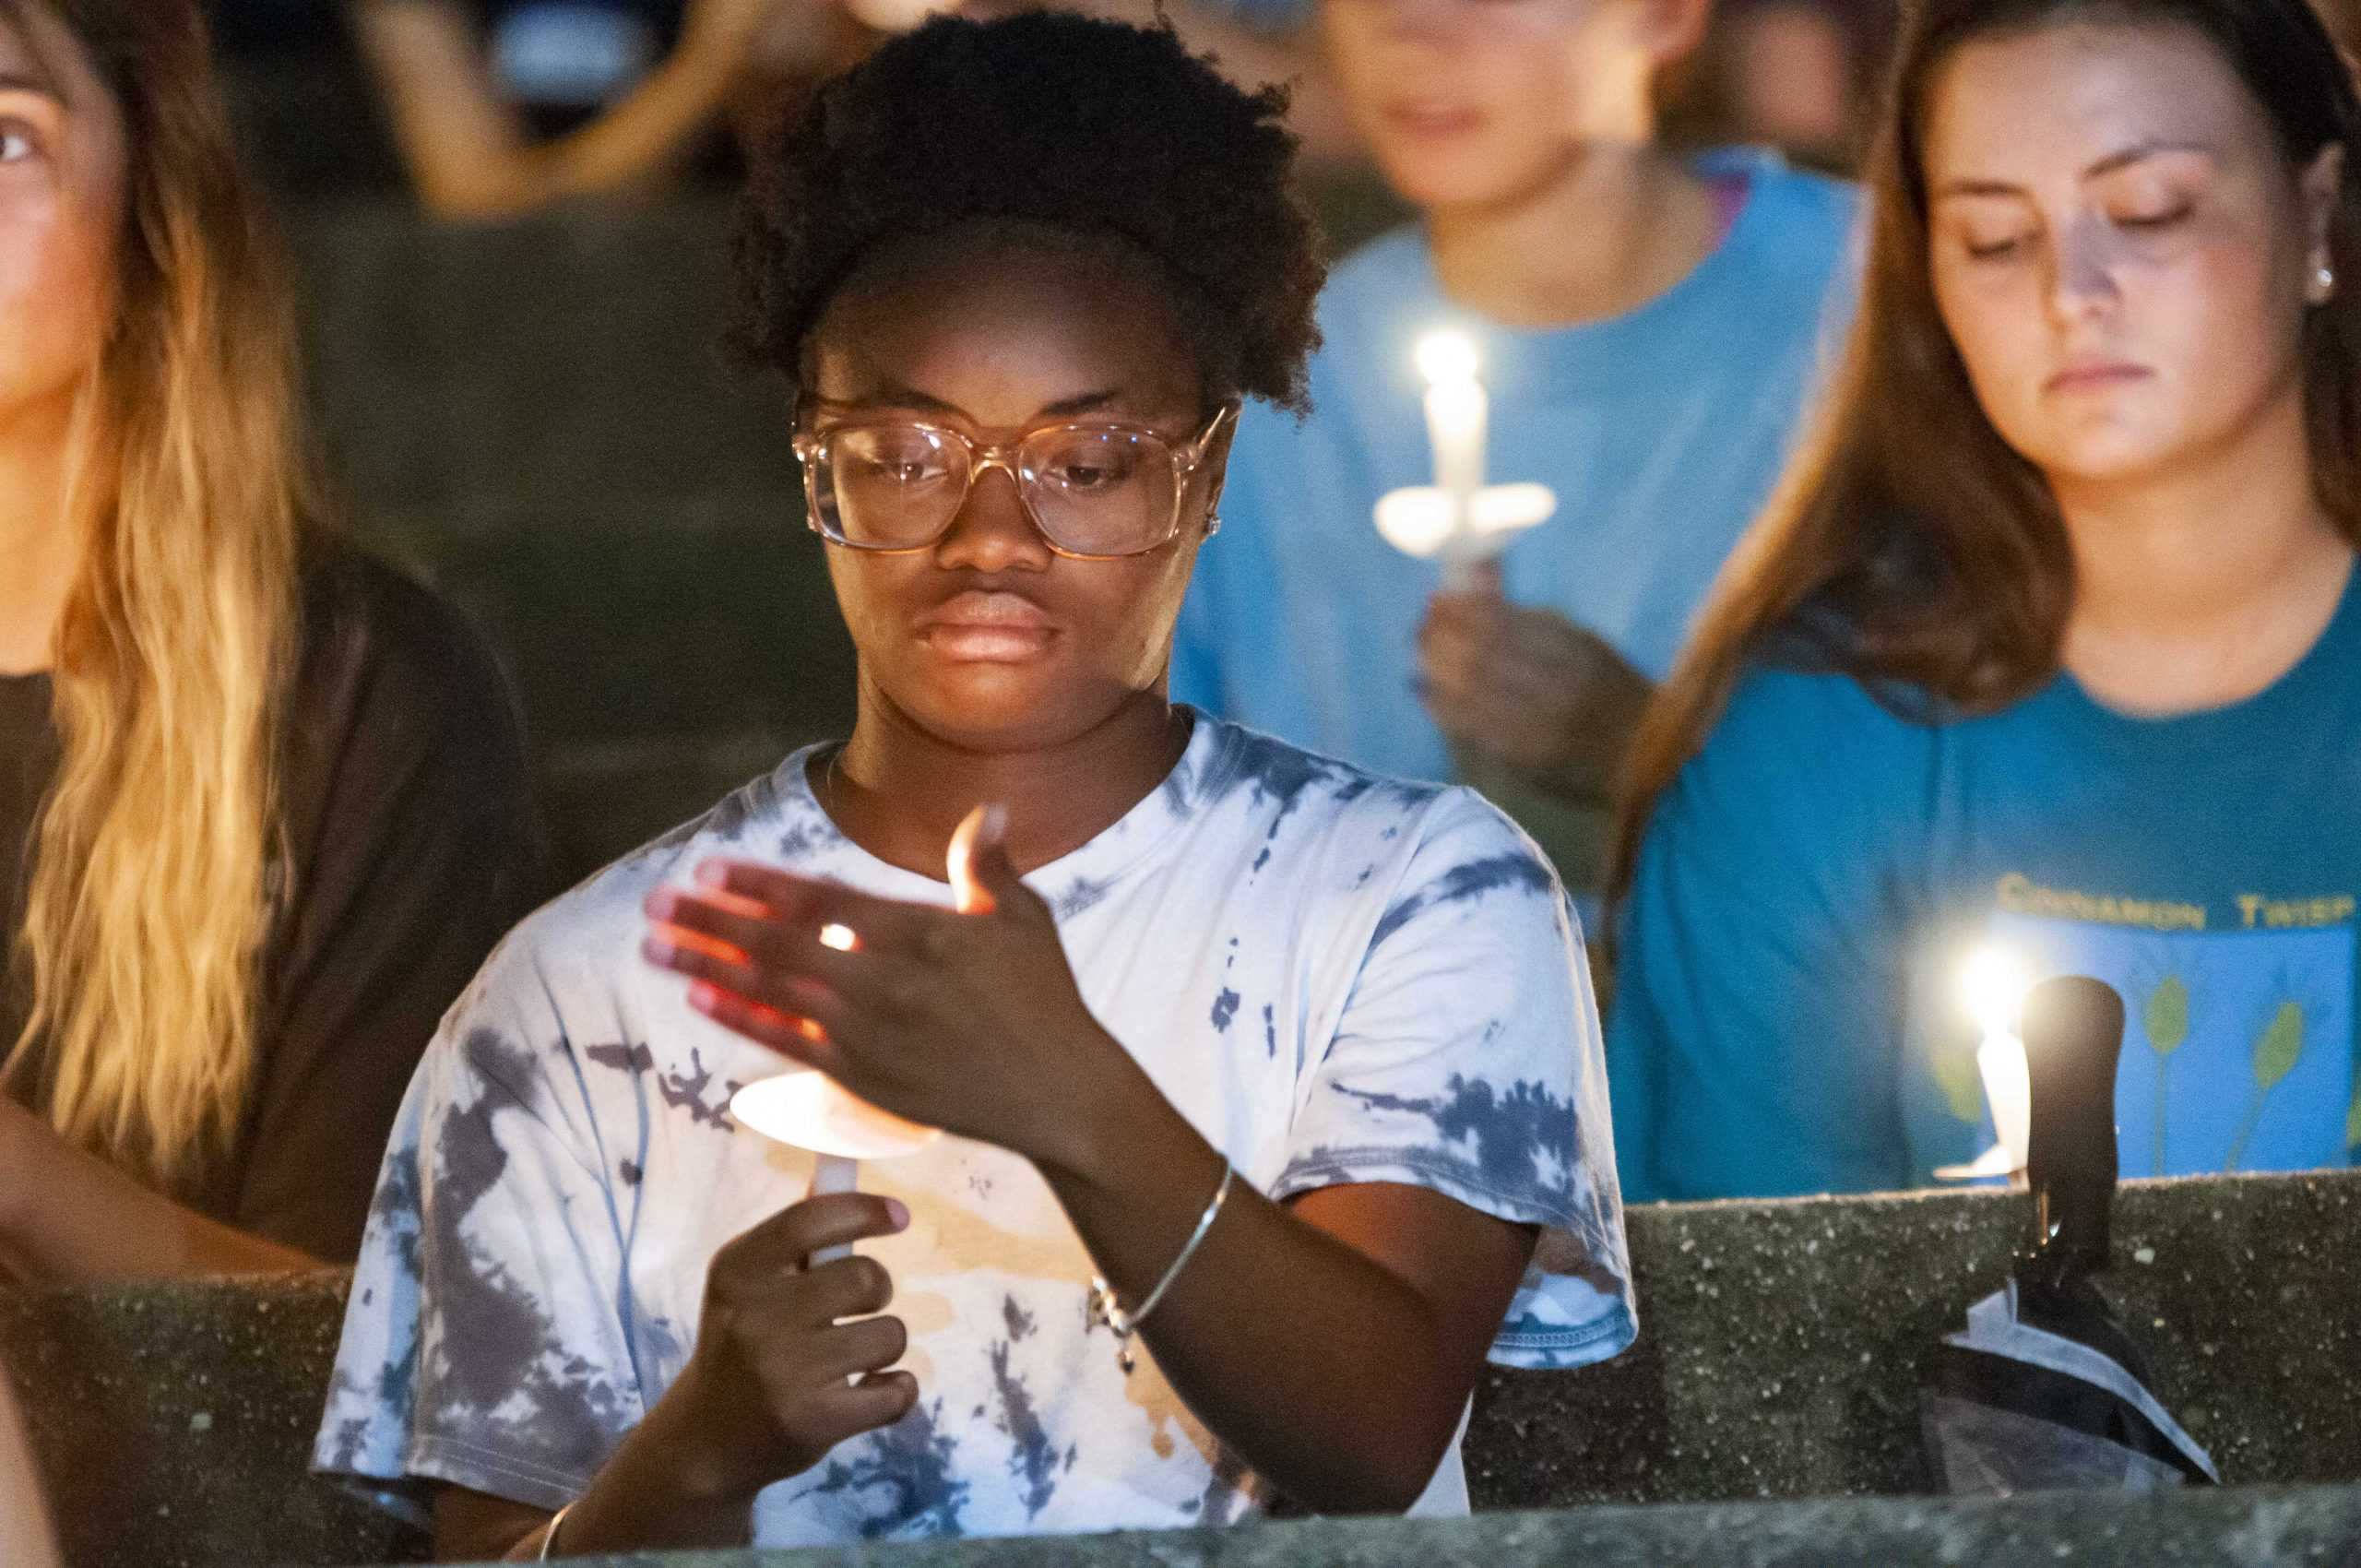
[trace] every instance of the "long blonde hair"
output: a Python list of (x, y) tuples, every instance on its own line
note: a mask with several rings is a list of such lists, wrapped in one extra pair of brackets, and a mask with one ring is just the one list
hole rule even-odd
[[(1928, 712), (1989, 713), (2026, 696), (2056, 673), (2075, 588), (2063, 522), (2040, 475), (2005, 443), (1980, 407), (1936, 305), (1928, 266), (1928, 207), (1919, 144), (1929, 89), (1939, 70), (1961, 47), (1980, 38), (2079, 21), (2192, 30), (2236, 70), (2272, 124), (2290, 179), (2330, 144), (2361, 151), (2361, 108), (2348, 66), (2306, 0), (1916, 0), (1909, 12), (1865, 181), (1870, 224), (1862, 291), (1844, 356), (1809, 434), (1766, 508), (1725, 568), (1674, 674), (1648, 707), (1628, 758), (1610, 862), (1610, 898), (1628, 892), (1655, 803), (1703, 742), (1745, 670), (1766, 656), (1849, 674)], [(2344, 287), (2308, 314), (2303, 334), (2304, 387), (2313, 485), (2345, 537), (2361, 543), (2361, 291)], [(2349, 277), (2361, 257), (2361, 156), (2348, 157), (2328, 240), (2336, 274)]]
[(85, 553), (55, 639), (53, 692), (62, 765), (37, 819), (22, 945), (32, 984), (31, 1017), (0, 1073), (40, 1075), (52, 1123), (68, 1139), (167, 1189), (185, 1186), (231, 1140), (255, 1069), (260, 956), (276, 902), (275, 721), (298, 644), (301, 497), (295, 456), (292, 336), (284, 276), (238, 161), (197, 0), (0, 0), (0, 17), (28, 37), (27, 11), (39, 5), (72, 34), (121, 109), (128, 157), (113, 329), (81, 399), (67, 519), (87, 530)]

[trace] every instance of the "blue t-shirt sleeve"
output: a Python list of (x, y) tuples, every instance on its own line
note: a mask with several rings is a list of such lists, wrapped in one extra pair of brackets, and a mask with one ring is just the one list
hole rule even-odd
[(1743, 683), (1702, 749), (1655, 804), (1629, 900), (1608, 1051), (1619, 1167), (1633, 1201), (1880, 1190), (1917, 1183), (1927, 1173), (1910, 1170), (1900, 1098), (1907, 983), (1901, 846), (1925, 819), (1928, 731), (1896, 719), (1845, 677), (1759, 671)]
[(1501, 813), (1465, 790), (1440, 798), (1378, 920), (1329, 1046), (1299, 1092), (1287, 1164), (1273, 1187), (1275, 1197), (1347, 1183), (1390, 1182), (1426, 1187), (1494, 1217), (1546, 1228), (1548, 1266), (1529, 1273), (1493, 1359), (1521, 1365), (1572, 1365), (1614, 1354), (1632, 1337), (1626, 1253), (1597, 1017), (1578, 929), (1561, 886), (1539, 851)]
[(397, 1121), (356, 1267), (342, 1343), (312, 1463), (320, 1471), (362, 1479), (388, 1508), (423, 1519), (425, 1481), (445, 1481), (553, 1511), (577, 1496), (644, 1410), (615, 1296), (623, 1268), (612, 1211), (547, 988), (522, 932), (512, 935), (448, 1019), (422, 1061)]

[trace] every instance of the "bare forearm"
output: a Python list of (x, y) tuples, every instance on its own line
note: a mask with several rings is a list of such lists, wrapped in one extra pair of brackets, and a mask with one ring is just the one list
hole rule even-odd
[[(558, 1548), (566, 1555), (637, 1550), (729, 1547), (745, 1544), (750, 1536), (752, 1498), (721, 1487), (701, 1456), (700, 1433), (685, 1416), (693, 1401), (677, 1384), (626, 1438), (564, 1519)], [(520, 1543), (515, 1556), (538, 1555), (541, 1539), (538, 1532)]]
[(379, 0), (356, 11), (359, 42), (379, 82), (408, 167), (425, 204), (445, 215), (483, 218), (517, 215), (564, 198), (615, 188), (666, 167), (722, 106), (734, 78), (734, 64), (706, 51), (684, 47), (667, 60), (638, 89), (587, 128), (548, 144), (531, 144), (512, 108), (501, 101), (478, 56), (467, 12), (445, 0)]
[(616, 189), (673, 167), (694, 138), (712, 124), (725, 104), (735, 76), (728, 64), (685, 53), (674, 55), (618, 105), (584, 128), (530, 152), (518, 208)]
[(298, 1272), (324, 1266), (310, 1255), (219, 1223), (158, 1194), (96, 1158), (76, 1148), (12, 1104), (0, 1123), (0, 1252), (11, 1275), (24, 1284), (58, 1285), (147, 1277)]
[(10, 1543), (9, 1561), (22, 1568), (54, 1568), (60, 1561), (32, 1458), (5, 1372), (0, 1369), (0, 1537)]
[(723, 1495), (700, 1485), (694, 1455), (698, 1434), (693, 1423), (680, 1419), (680, 1401), (662, 1402), (625, 1439), (580, 1498), (558, 1519), (547, 1511), (455, 1486), (437, 1487), (434, 1508), (434, 1548), (438, 1562), (522, 1561), (647, 1550), (720, 1548), (744, 1544), (750, 1536), (751, 1497)]
[[(1431, 1305), (1379, 1263), (1240, 1183), (1140, 1334), (1178, 1394), (1231, 1450), (1297, 1501), (1324, 1512), (1392, 1511), (1406, 1507), (1425, 1485), (1454, 1430), (1465, 1393)], [(1101, 1130), (1068, 1162), (1043, 1165), (1050, 1183), (1122, 1301), (1136, 1305), (1171, 1266), (1220, 1181), (1223, 1159), (1142, 1076), (1119, 1087), (1096, 1120)]]

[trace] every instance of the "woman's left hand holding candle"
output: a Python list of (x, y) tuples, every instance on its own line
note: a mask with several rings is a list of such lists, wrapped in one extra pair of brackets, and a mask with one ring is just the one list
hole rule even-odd
[[(859, 1098), (909, 1120), (1003, 1146), (1049, 1166), (1074, 1167), (1093, 1118), (1073, 1100), (1133, 1068), (1128, 1054), (1097, 1022), (1081, 998), (1048, 904), (1022, 883), (1001, 845), (986, 841), (970, 857), (970, 912), (892, 901), (741, 861), (711, 861), (698, 868), (699, 890), (664, 889), (650, 897), (647, 958), (692, 980), (691, 1005), (727, 1027), (832, 1078)], [(846, 951), (822, 940), (824, 926), (847, 927), (858, 940)]]

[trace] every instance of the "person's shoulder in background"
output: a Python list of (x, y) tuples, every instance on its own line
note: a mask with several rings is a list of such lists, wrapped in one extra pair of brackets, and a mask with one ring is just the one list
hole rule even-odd
[(1904, 897), (1932, 826), (1928, 813), (1942, 716), (1907, 692), (1873, 691), (1852, 676), (1784, 653), (1762, 660), (1743, 677), (1698, 749), (1653, 804), (1620, 915), (1617, 992), (1607, 1022), (1618, 1161), (1631, 1202), (1874, 1190), (1907, 1181), (1890, 1111), (1900, 1046), (1893, 1028)]
[(424, 725), (479, 753), (486, 763), (522, 763), (524, 722), (513, 683), (481, 629), (448, 597), (345, 540), (326, 536), (310, 542), (302, 580), (304, 642), (292, 719), (299, 728), (364, 707), (385, 722)]
[(1746, 182), (1746, 201), (1723, 242), (1746, 262), (1749, 278), (1756, 282), (1801, 291), (1815, 298), (1826, 297), (1837, 284), (1837, 299), (1848, 302), (1860, 260), (1862, 202), (1859, 187), (1848, 181), (1791, 166), (1775, 150), (1735, 146), (1699, 153), (1693, 166), (1708, 180), (1737, 179)]
[(229, 1222), (331, 1261), (351, 1258), (358, 1244), (387, 1128), (434, 1026), (501, 935), (547, 893), (546, 859), (517, 704), (489, 645), (458, 610), (423, 587), (333, 538), (316, 537), (303, 578), (303, 643), (279, 721), (279, 902), (267, 960), (266, 1054), (240, 1150), (206, 1205)]
[(427, 583), (341, 537), (321, 532), (307, 541), (302, 583), (302, 645), (281, 720), (287, 803), (299, 818), (307, 806), (351, 826), (352, 790), (402, 794), (435, 778), (429, 794), (448, 809), (467, 803), (470, 818), (500, 823), (499, 838), (514, 870), (530, 869), (532, 902), (549, 892), (521, 703), (502, 658), (473, 617)]
[(1400, 335), (1399, 319), (1405, 309), (1441, 305), (1441, 295), (1434, 279), (1430, 249), (1422, 227), (1414, 220), (1387, 230), (1352, 250), (1333, 267), (1318, 305), (1323, 342), (1315, 361), (1314, 399), (1317, 406), (1317, 367), (1320, 362), (1350, 351), (1367, 340), (1372, 327), (1385, 327), (1389, 344)]

